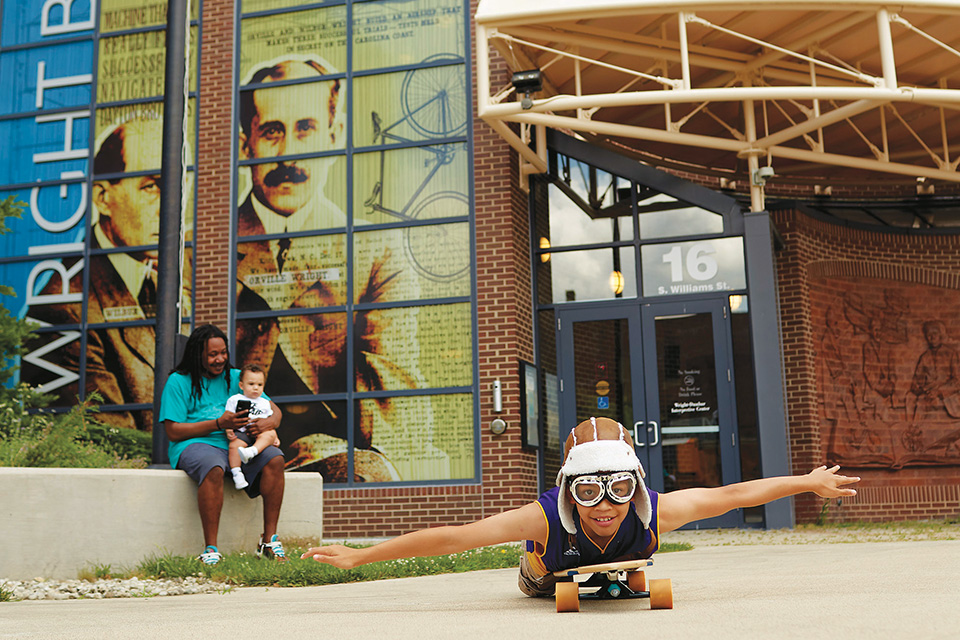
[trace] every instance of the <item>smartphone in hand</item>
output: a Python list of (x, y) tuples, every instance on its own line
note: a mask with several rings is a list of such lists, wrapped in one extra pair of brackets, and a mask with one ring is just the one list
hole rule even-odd
[(237, 413), (241, 413), (241, 412), (250, 410), (252, 404), (250, 400), (245, 399), (237, 400), (236, 411)]

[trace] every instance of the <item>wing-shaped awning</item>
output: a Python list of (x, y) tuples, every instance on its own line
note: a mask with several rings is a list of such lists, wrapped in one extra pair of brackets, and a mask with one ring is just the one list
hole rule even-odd
[[(478, 112), (515, 146), (533, 170), (542, 170), (546, 151), (529, 148), (530, 129), (543, 126), (572, 131), (655, 165), (691, 170), (729, 180), (744, 179), (753, 182), (754, 206), (762, 206), (762, 185), (771, 168), (784, 180), (819, 185), (889, 181), (960, 181), (960, 1), (900, 1), (894, 7), (868, 0), (782, 2), (577, 0), (481, 0), (477, 12)], [(491, 77), (490, 57), (495, 50), (513, 72), (540, 69), (544, 86), (524, 106), (504, 73)], [(519, 136), (504, 124), (508, 121), (522, 124)]]

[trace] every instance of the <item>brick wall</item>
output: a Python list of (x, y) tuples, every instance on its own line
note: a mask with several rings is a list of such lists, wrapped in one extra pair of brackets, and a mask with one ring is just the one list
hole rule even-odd
[[(828, 519), (881, 521), (949, 517), (960, 515), (960, 456), (948, 449), (940, 455), (905, 463), (885, 451), (902, 448), (899, 441), (885, 444), (909, 427), (901, 397), (907, 394), (918, 354), (923, 351), (923, 339), (917, 334), (922, 319), (951, 319), (953, 306), (960, 303), (960, 235), (925, 236), (860, 230), (832, 225), (793, 211), (775, 212), (775, 221), (786, 245), (777, 255), (791, 452), (794, 473), (803, 473), (820, 464), (830, 464), (845, 454), (828, 440), (827, 418), (823, 404), (823, 379), (818, 389), (818, 349), (823, 350), (821, 338), (827, 309), (844, 299), (877, 311), (895, 304), (910, 311), (903, 322), (903, 339), (892, 359), (897, 393), (889, 402), (890, 417), (882, 421), (876, 416), (863, 417), (877, 443), (874, 457), (862, 453), (859, 463), (845, 464), (849, 473), (863, 478), (856, 498), (830, 502), (825, 513)], [(847, 363), (860, 366), (860, 349), (870, 328), (851, 311), (843, 321), (854, 345), (844, 344)], [(796, 498), (797, 522), (812, 522), (819, 516), (825, 501), (809, 494)], [(956, 346), (960, 336), (949, 323), (945, 343)], [(880, 403), (854, 408), (852, 397), (849, 411), (874, 410)], [(858, 383), (856, 405), (864, 404), (863, 383)], [(887, 310), (874, 316), (892, 323), (892, 311)], [(826, 378), (821, 359), (820, 378)]]
[(833, 522), (884, 522), (910, 520), (956, 519), (960, 503), (960, 484), (954, 476), (951, 484), (941, 485), (934, 483), (901, 485), (888, 478), (881, 482), (862, 487), (856, 497), (830, 501), (825, 511), (826, 520)]
[(361, 489), (327, 489), (324, 493), (324, 538), (328, 541), (341, 539), (396, 536), (410, 531), (433, 526), (468, 523), (484, 516), (481, 486), (473, 485), (446, 486)]
[(233, 127), (223, 125), (232, 121), (234, 25), (235, 6), (233, 0), (204, 0), (201, 21), (200, 80), (197, 178), (196, 280), (194, 296), (196, 324), (212, 323), (226, 329), (230, 286), (225, 274), (230, 273), (230, 256), (229, 235), (231, 216), (235, 208), (230, 199), (231, 142), (236, 134)]

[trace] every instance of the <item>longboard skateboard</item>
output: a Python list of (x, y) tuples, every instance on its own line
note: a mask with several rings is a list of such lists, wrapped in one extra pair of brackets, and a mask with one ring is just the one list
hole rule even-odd
[(653, 565), (653, 559), (641, 559), (584, 566), (553, 572), (555, 576), (565, 579), (556, 584), (556, 602), (557, 612), (578, 612), (580, 600), (599, 599), (650, 598), (650, 609), (673, 609), (672, 583), (670, 579), (660, 579), (650, 580), (649, 589), (643, 569)]

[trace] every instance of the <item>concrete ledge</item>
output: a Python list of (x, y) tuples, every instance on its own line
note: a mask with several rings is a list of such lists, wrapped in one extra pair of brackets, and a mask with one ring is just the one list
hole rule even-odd
[[(79, 570), (98, 564), (130, 568), (152, 554), (197, 555), (204, 547), (196, 499), (197, 485), (180, 470), (0, 468), (0, 538), (6, 541), (8, 551), (0, 555), (0, 578), (20, 580), (39, 577), (61, 579), (76, 578)], [(285, 493), (278, 530), (281, 537), (322, 537), (323, 477), (318, 473), (288, 473), (285, 477)], [(236, 491), (230, 481), (225, 487), (225, 497), (219, 533), (219, 547), (222, 552), (245, 550), (254, 552), (262, 530), (262, 500), (250, 500), (243, 491)]]

